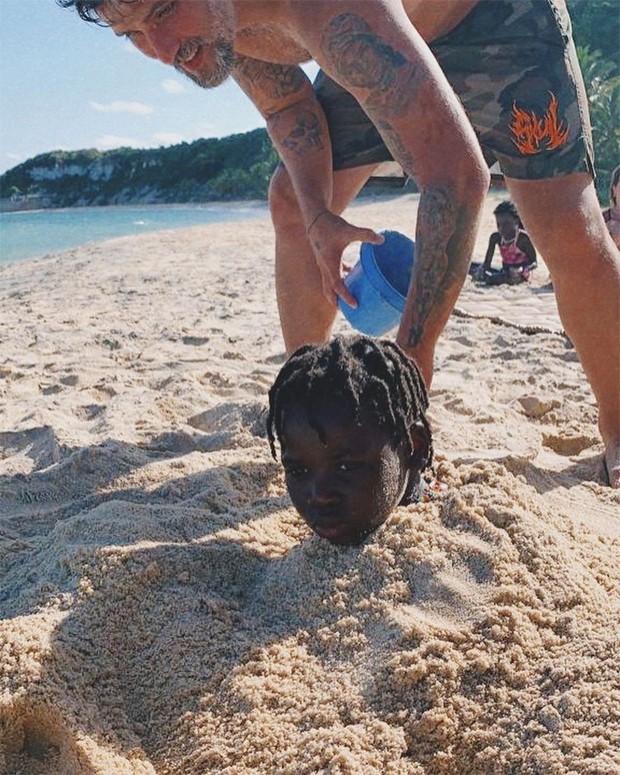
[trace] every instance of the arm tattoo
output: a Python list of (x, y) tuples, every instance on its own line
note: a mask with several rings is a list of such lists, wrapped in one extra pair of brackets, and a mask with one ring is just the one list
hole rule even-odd
[(442, 304), (447, 289), (458, 280), (455, 264), (455, 246), (451, 242), (457, 231), (458, 214), (454, 203), (446, 191), (440, 188), (434, 188), (423, 194), (420, 200), (418, 215), (418, 239), (416, 249), (415, 318), (408, 332), (407, 345), (413, 347), (418, 345), (423, 338), (425, 325), (432, 311)]
[(397, 115), (401, 113), (413, 95), (412, 82), (414, 75), (414, 69), (404, 56), (375, 35), (366, 21), (355, 14), (343, 13), (332, 19), (323, 37), (323, 44), (332, 57), (335, 70), (344, 80), (345, 85), (349, 84), (353, 87), (368, 89), (370, 93), (367, 104), (371, 109), (381, 110), (387, 115)]
[(406, 173), (415, 179), (415, 170), (413, 160), (413, 156), (403, 143), (399, 135), (390, 123), (383, 120), (376, 121), (376, 126), (380, 133), (385, 143), (396, 161), (400, 163)]
[(322, 150), (324, 146), (321, 134), (321, 127), (319, 119), (311, 110), (301, 110), (295, 117), (295, 126), (282, 141), (283, 146), (289, 150), (300, 156)]
[(297, 66), (282, 65), (255, 60), (247, 57), (237, 56), (235, 71), (235, 78), (244, 89), (246, 84), (251, 89), (255, 88), (263, 92), (271, 99), (284, 97), (301, 90), (306, 81), (306, 77), (301, 69)]

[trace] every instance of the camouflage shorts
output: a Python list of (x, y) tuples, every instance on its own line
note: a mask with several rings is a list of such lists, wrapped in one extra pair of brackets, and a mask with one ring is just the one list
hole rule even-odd
[[(467, 17), (451, 32), (433, 42), (430, 47), (459, 98), (475, 130), (488, 163), (498, 162), (505, 176), (521, 179), (543, 179), (583, 171), (593, 172), (593, 152), (586, 97), (572, 38), (570, 21), (565, 10), (552, 0), (480, 0)], [(326, 114), (332, 142), (335, 169), (343, 169), (390, 160), (391, 156), (378, 133), (354, 98), (320, 72), (315, 82), (317, 96)]]

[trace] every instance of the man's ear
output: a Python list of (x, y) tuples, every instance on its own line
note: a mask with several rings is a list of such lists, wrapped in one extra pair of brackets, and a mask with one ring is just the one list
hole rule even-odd
[(431, 439), (429, 431), (421, 421), (416, 421), (411, 431), (414, 450), (409, 462), (410, 474), (419, 473), (425, 470), (430, 463), (431, 449)]

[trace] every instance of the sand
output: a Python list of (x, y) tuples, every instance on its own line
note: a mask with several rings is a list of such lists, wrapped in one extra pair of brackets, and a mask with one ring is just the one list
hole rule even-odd
[[(544, 264), (540, 264), (531, 286), (484, 289), (467, 282), (440, 345), (431, 402), (438, 475), (449, 488), (443, 501), (399, 508), (361, 548), (339, 549), (311, 535), (290, 506), (279, 465), (270, 458), (264, 431), (266, 392), (284, 358), (272, 280), (273, 233), (269, 222), (252, 221), (118, 239), (0, 269), (0, 772), (15, 775), (258, 775), (316, 773), (367, 775), (600, 775), (620, 773), (620, 495), (604, 486), (594, 401), (560, 321)], [(359, 224), (413, 231), (416, 195), (356, 203), (348, 217)], [(499, 195), (489, 195), (475, 258), (482, 260)]]

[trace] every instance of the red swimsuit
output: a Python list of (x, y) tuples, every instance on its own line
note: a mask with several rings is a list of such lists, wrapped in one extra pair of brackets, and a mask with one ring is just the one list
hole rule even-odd
[(504, 268), (522, 268), (523, 279), (528, 280), (530, 275), (530, 270), (528, 266), (528, 257), (517, 245), (519, 234), (519, 230), (517, 227), (515, 235), (511, 240), (504, 241), (503, 238), (500, 238), (499, 248)]

